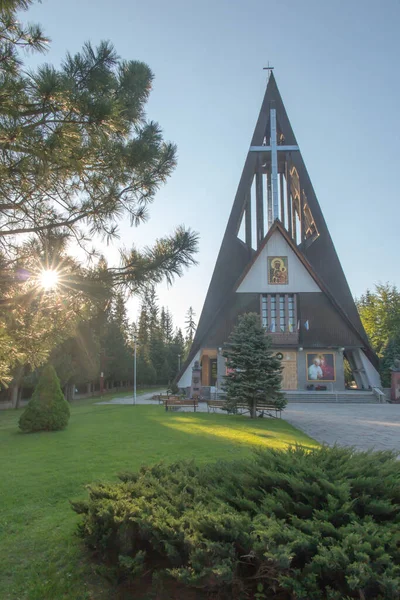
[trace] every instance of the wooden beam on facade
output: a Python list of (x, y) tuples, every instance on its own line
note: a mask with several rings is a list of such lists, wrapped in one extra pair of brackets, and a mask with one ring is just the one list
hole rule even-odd
[(300, 194), (300, 226), (301, 238), (301, 242), (302, 244), (305, 240), (306, 236), (305, 235), (305, 225), (304, 204), (304, 195), (300, 185), (300, 181), (299, 180)]
[(284, 180), (282, 171), (279, 175), (280, 185), (280, 219), (283, 225), (285, 224), (285, 216), (284, 195)]
[(246, 195), (245, 218), (245, 240), (248, 247), (251, 248), (252, 246), (252, 229), (251, 206), (251, 191), (249, 190)]
[(290, 177), (290, 156), (287, 152), (286, 156), (285, 167), (286, 189), (287, 213), (288, 226), (288, 230), (289, 236), (293, 238), (292, 221), (292, 205), (291, 200)]
[(295, 243), (297, 244), (297, 231), (296, 212), (296, 208), (292, 198), (292, 236)]

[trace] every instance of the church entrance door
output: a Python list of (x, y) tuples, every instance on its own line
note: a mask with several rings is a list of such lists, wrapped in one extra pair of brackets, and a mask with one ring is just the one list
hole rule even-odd
[(282, 363), (283, 368), (282, 375), (282, 390), (297, 390), (298, 385), (297, 372), (297, 359), (296, 352), (281, 351), (282, 356), (283, 354)]

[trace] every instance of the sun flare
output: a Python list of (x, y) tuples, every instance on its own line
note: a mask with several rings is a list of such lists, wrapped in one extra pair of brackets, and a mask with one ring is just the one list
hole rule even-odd
[(42, 289), (49, 290), (54, 289), (57, 285), (59, 280), (59, 276), (56, 270), (44, 270), (40, 273), (39, 277), (40, 285), (44, 288)]

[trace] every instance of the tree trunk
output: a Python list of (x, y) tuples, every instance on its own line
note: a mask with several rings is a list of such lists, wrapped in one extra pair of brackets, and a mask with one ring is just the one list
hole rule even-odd
[(10, 386), (10, 397), (12, 404), (12, 408), (16, 409), (17, 407), (18, 409), (18, 399), (19, 385), (17, 384)]
[(20, 392), (22, 393), (22, 388), (20, 391), (20, 384), (23, 374), (23, 367), (21, 367), (16, 371), (14, 379), (11, 386), (11, 396), (12, 408), (18, 409), (20, 404), (21, 397)]
[(73, 384), (70, 383), (65, 386), (65, 397), (68, 402), (71, 402), (73, 398), (74, 390), (74, 384)]
[(251, 410), (251, 418), (256, 418), (256, 399), (254, 398), (252, 399)]
[(17, 402), (16, 409), (20, 408), (22, 396), (23, 386), (21, 385), (18, 386)]

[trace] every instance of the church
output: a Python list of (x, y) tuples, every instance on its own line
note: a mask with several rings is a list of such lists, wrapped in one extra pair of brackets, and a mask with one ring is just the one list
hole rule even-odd
[(266, 333), (271, 336), (274, 349), (283, 362), (283, 386), (288, 398), (304, 394), (324, 393), (351, 400), (350, 392), (345, 391), (345, 361), (351, 370), (358, 390), (369, 390), (380, 386), (378, 360), (369, 343), (330, 235), (272, 72), (271, 72), (233, 205), (191, 349), (177, 380), (179, 387), (193, 390), (192, 373), (196, 368), (199, 395), (205, 398), (220, 390), (227, 370), (222, 350), (241, 313), (257, 312)]

